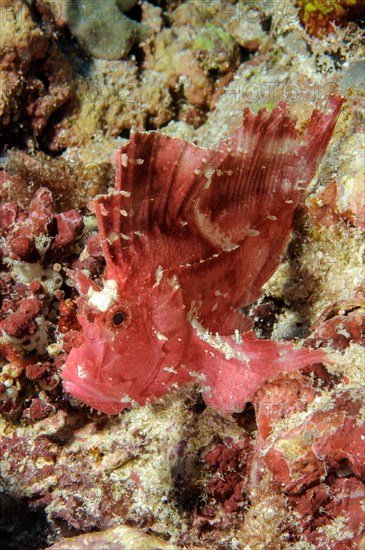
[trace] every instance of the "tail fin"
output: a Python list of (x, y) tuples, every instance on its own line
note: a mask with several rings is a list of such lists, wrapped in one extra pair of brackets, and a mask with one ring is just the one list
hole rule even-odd
[(230, 338), (228, 347), (231, 358), (227, 358), (223, 353), (227, 348), (227, 344), (221, 350), (217, 349), (214, 353), (206, 354), (206, 365), (204, 370), (206, 388), (204, 395), (204, 401), (222, 414), (229, 414), (242, 411), (246, 403), (250, 401), (258, 389), (267, 381), (281, 372), (291, 372), (315, 363), (330, 362), (325, 350), (319, 349), (301, 348), (297, 349), (290, 343), (256, 339), (252, 332), (242, 335), (242, 344), (236, 344)]

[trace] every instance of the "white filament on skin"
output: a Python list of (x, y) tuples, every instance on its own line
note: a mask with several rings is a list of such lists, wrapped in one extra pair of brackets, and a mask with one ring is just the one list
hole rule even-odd
[(108, 308), (116, 302), (118, 298), (118, 289), (117, 282), (111, 279), (105, 281), (103, 289), (99, 291), (95, 291), (92, 287), (89, 287), (88, 292), (88, 300), (89, 304), (97, 309), (102, 312), (108, 311)]

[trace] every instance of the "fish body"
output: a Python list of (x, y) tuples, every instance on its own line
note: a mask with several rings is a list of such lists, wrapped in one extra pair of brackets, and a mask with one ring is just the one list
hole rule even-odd
[(324, 361), (326, 356), (322, 350), (298, 349), (287, 343), (256, 339), (239, 308), (250, 304), (260, 296), (262, 286), (276, 269), (291, 233), (294, 212), (326, 149), (343, 101), (341, 97), (333, 96), (323, 110), (315, 110), (303, 135), (299, 136), (294, 123), (283, 104), (271, 112), (262, 109), (257, 115), (245, 110), (242, 124), (230, 139), (222, 142), (216, 151), (197, 147), (185, 141), (154, 132), (132, 134), (130, 142), (116, 153), (116, 183), (114, 192), (97, 198), (94, 204), (106, 267), (100, 287), (81, 271), (72, 273), (72, 277), (80, 295), (78, 299), (78, 317), (81, 327), (80, 338), (68, 356), (62, 376), (65, 390), (92, 407), (110, 414), (115, 414), (134, 404), (142, 405), (164, 395), (171, 389), (196, 379), (200, 382), (205, 401), (223, 413), (241, 410), (263, 383), (278, 372), (298, 369), (312, 363)]

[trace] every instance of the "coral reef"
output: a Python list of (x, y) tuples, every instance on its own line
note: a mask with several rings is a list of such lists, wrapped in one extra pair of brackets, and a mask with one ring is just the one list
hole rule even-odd
[[(195, 0), (163, 2), (68, 2), (61, 0), (0, 0), (1, 29), (0, 38), (0, 401), (1, 422), (0, 533), (2, 549), (42, 550), (48, 548), (176, 548), (216, 550), (278, 549), (287, 550), (319, 549), (354, 550), (364, 547), (364, 322), (364, 209), (362, 140), (364, 127), (362, 2), (247, 2), (243, 0)], [(197, 384), (192, 383), (149, 405), (133, 408), (113, 417), (94, 411), (62, 392), (61, 376), (66, 357), (79, 338), (77, 298), (70, 271), (83, 271), (99, 285), (105, 266), (96, 221), (87, 204), (98, 194), (106, 194), (114, 179), (112, 151), (126, 145), (131, 130), (160, 130), (165, 134), (185, 139), (205, 148), (215, 148), (238, 127), (244, 108), (269, 110), (285, 100), (301, 134), (314, 106), (340, 92), (346, 99), (327, 153), (294, 219), (295, 230), (278, 270), (264, 286), (264, 296), (245, 310), (257, 338), (306, 341), (330, 354), (332, 362), (278, 375), (259, 388), (242, 412), (223, 417), (204, 403)], [(115, 29), (122, 25), (125, 33), (113, 46), (117, 59), (97, 58), (103, 45), (88, 34), (85, 42), (66, 21), (65, 6), (117, 6)], [(113, 34), (103, 36), (108, 50)]]
[(19, 0), (12, 2), (1, 0), (0, 5), (2, 25), (2, 31), (0, 37), (0, 66), (1, 84), (0, 111), (1, 127), (0, 131), (1, 147), (5, 144), (12, 145), (16, 143), (21, 146), (28, 145), (29, 147), (41, 140), (50, 118), (64, 106), (71, 98), (73, 94), (71, 68), (54, 37), (52, 26), (46, 25), (40, 26), (37, 22), (36, 8), (28, 6), (26, 2)]

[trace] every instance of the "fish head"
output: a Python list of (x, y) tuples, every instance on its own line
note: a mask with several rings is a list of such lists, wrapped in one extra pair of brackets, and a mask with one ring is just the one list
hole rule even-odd
[(78, 298), (78, 318), (81, 330), (66, 361), (62, 376), (65, 391), (93, 408), (109, 414), (116, 414), (135, 402), (144, 403), (167, 392), (179, 376), (175, 369), (181, 363), (185, 350), (190, 327), (186, 319), (181, 290), (175, 279), (166, 279), (153, 284), (143, 283), (136, 285), (118, 284), (117, 280), (106, 280), (102, 289), (96, 290), (95, 285), (89, 287), (87, 294)]

